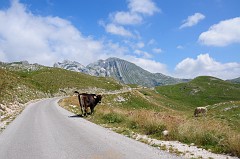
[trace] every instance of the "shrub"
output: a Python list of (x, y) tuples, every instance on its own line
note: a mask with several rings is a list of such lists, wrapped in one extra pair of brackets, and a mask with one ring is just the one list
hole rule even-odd
[(107, 123), (120, 123), (124, 121), (124, 117), (122, 115), (115, 113), (109, 113), (104, 115), (103, 114), (102, 119)]
[(150, 135), (159, 136), (157, 137), (162, 136), (162, 130), (163, 132), (166, 128), (166, 126), (165, 125), (157, 124), (148, 124), (150, 125), (146, 124), (148, 125), (144, 125), (144, 132), (146, 135)]
[(227, 140), (226, 145), (228, 150), (227, 152), (232, 154), (233, 155), (240, 157), (240, 134), (229, 134), (229, 136)]

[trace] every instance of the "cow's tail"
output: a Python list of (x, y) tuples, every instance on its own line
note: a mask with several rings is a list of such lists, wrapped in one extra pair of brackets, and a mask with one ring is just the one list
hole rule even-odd
[(80, 98), (81, 94), (77, 91), (74, 91), (74, 93), (78, 94), (78, 99), (81, 110), (83, 116), (84, 115), (84, 111), (81, 100), (81, 96)]
[(79, 95), (81, 94), (77, 91), (74, 91), (74, 93), (78, 94)]

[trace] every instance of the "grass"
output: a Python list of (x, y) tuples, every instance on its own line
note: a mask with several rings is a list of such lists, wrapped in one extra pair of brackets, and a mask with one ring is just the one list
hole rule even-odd
[(240, 132), (240, 101), (231, 101), (229, 102), (225, 102), (212, 105), (211, 105), (208, 107), (209, 111), (209, 116), (211, 116), (223, 122), (228, 123), (229, 126), (235, 130), (239, 132)]
[(76, 88), (81, 89), (85, 88), (92, 87), (100, 88), (108, 90), (117, 90), (123, 87), (120, 84), (114, 80), (109, 78), (97, 77), (88, 75), (81, 73), (66, 70), (57, 68), (46, 68), (48, 67), (35, 71), (27, 72), (21, 71), (14, 72), (17, 74), (21, 77), (28, 81), (33, 85), (37, 87), (40, 90), (44, 92), (50, 92), (51, 94), (55, 93), (59, 91), (59, 89), (68, 88)]
[[(229, 99), (221, 103), (209, 105), (209, 111), (207, 117), (199, 117), (197, 118), (193, 117), (193, 113), (195, 105), (184, 98), (179, 103), (179, 99), (173, 100), (168, 96), (164, 95), (158, 91), (147, 89), (138, 89), (131, 92), (119, 94), (104, 95), (102, 103), (95, 108), (96, 110), (94, 115), (87, 118), (89, 120), (98, 124), (102, 124), (108, 127), (121, 127), (115, 130), (120, 133), (127, 134), (132, 131), (137, 133), (144, 134), (157, 139), (168, 140), (177, 140), (189, 144), (193, 143), (198, 146), (218, 153), (229, 153), (240, 157), (240, 142), (239, 128), (240, 126), (237, 114), (239, 113), (239, 101), (228, 101)], [(72, 109), (75, 104), (77, 104), (77, 97), (71, 97), (63, 100), (64, 104), (67, 109)], [(161, 132), (168, 129), (169, 133), (169, 136), (164, 136)], [(78, 109), (75, 105), (75, 112), (80, 113), (80, 111), (76, 111)], [(233, 99), (238, 100), (237, 94)], [(218, 117), (223, 114), (224, 119)], [(232, 89), (236, 91), (238, 87)], [(221, 99), (216, 101), (222, 101)]]
[(80, 73), (69, 71), (62, 69), (56, 68), (42, 67), (34, 71), (23, 70), (19, 69), (16, 71), (5, 69), (0, 68), (0, 102), (6, 101), (7, 102), (12, 102), (16, 100), (24, 103), (32, 99), (41, 98), (43, 97), (54, 96), (59, 93), (63, 93), (65, 89), (96, 89), (109, 91), (122, 89), (120, 88), (124, 87), (116, 81), (110, 78), (96, 77)]
[(24, 80), (16, 74), (10, 72), (6, 70), (0, 68), (0, 103), (8, 103), (12, 102), (17, 101), (21, 103), (24, 103), (32, 99), (36, 99), (38, 96), (39, 98), (44, 96), (44, 94), (40, 92), (30, 83)]
[[(198, 77), (190, 82), (175, 85), (156, 87), (156, 89), (142, 89), (138, 88), (130, 92), (117, 94), (104, 94), (102, 104), (95, 108), (95, 114), (86, 118), (98, 124), (103, 124), (108, 127), (121, 127), (115, 130), (126, 135), (130, 135), (132, 131), (159, 139), (168, 140), (177, 140), (187, 143), (195, 143), (197, 146), (212, 150), (213, 152), (226, 153), (230, 153), (240, 157), (240, 103), (240, 85), (229, 83), (213, 77)], [(112, 79), (107, 78), (95, 77), (79, 73), (56, 68), (41, 67), (43, 68), (33, 71), (28, 71), (24, 70), (12, 71), (0, 69), (0, 103), (8, 103), (16, 100), (23, 103), (33, 99), (49, 96), (53, 96), (65, 89), (82, 89), (93, 88), (110, 91), (120, 89), (124, 87)], [(76, 114), (81, 114), (76, 96), (72, 96), (61, 100), (60, 105)], [(208, 106), (209, 111), (207, 117), (202, 117), (194, 118), (193, 115), (194, 108), (198, 106)], [(169, 136), (163, 136), (162, 130), (169, 130)], [(133, 84), (132, 87), (136, 88)]]
[(240, 100), (240, 85), (227, 82), (213, 77), (203, 76), (195, 79), (187, 83), (183, 83), (175, 85), (163, 86), (156, 87), (156, 91), (160, 94), (165, 96), (182, 104), (190, 107), (203, 106), (210, 105), (222, 102), (238, 100)]
[[(124, 87), (116, 81), (110, 78), (96, 77), (79, 73), (56, 68), (51, 68), (42, 66), (35, 70), (23, 69), (19, 66), (6, 67), (0, 63), (0, 103), (4, 105), (8, 106), (12, 103), (25, 103), (31, 100), (49, 97), (67, 95), (72, 95), (74, 90), (91, 91), (109, 91), (118, 90)], [(20, 107), (9, 107), (9, 109), (0, 109), (1, 116), (4, 118), (0, 121), (9, 121), (8, 117), (13, 117), (17, 112), (18, 114), (19, 109), (24, 109)]]

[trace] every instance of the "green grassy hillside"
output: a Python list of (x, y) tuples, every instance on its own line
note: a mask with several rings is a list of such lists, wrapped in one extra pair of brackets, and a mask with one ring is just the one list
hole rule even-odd
[[(88, 119), (96, 123), (109, 127), (113, 127), (116, 131), (129, 136), (134, 136), (132, 131), (151, 136), (151, 137), (164, 140), (177, 140), (186, 143), (194, 143), (199, 146), (214, 152), (225, 153), (229, 153), (240, 156), (240, 146), (239, 142), (240, 138), (240, 115), (240, 85), (231, 83), (212, 77), (199, 77), (189, 82), (175, 85), (173, 85), (156, 87), (156, 89), (138, 89), (125, 93), (105, 95), (103, 99), (102, 104), (96, 107), (96, 112), (94, 116), (88, 117)], [(77, 114), (80, 114), (77, 98), (73, 96), (62, 101), (61, 103), (63, 107)], [(196, 118), (192, 115), (196, 106), (208, 106), (208, 113), (206, 117), (200, 117)], [(167, 137), (162, 134), (162, 130), (168, 130), (169, 134)]]
[(235, 84), (218, 79), (218, 78), (206, 76), (201, 76), (203, 77), (198, 77), (191, 81), (187, 83), (183, 83), (175, 85), (163, 86), (156, 87), (156, 89), (158, 93), (167, 97), (182, 104), (183, 105), (191, 107), (202, 106), (210, 105), (222, 102), (240, 100), (240, 86), (239, 84)]
[(0, 103), (7, 104), (7, 103), (16, 101), (22, 103), (24, 103), (32, 99), (40, 98), (44, 96), (44, 94), (38, 91), (34, 85), (24, 80), (19, 76), (6, 70), (0, 68)]
[(11, 64), (0, 63), (0, 119), (1, 117), (0, 131), (5, 128), (5, 125), (11, 122), (24, 108), (24, 103), (36, 99), (56, 96), (67, 95), (72, 95), (75, 90), (84, 91), (91, 93), (109, 91), (121, 89), (123, 86), (114, 80), (109, 78), (105, 78), (95, 77), (87, 75), (80, 73), (69, 71), (63, 69), (51, 68), (43, 66), (33, 64), (29, 64), (25, 62), (20, 62), (18, 63), (9, 63)]
[[(134, 89), (128, 92), (113, 94), (104, 94), (102, 104), (96, 107), (96, 113), (88, 119), (96, 123), (111, 127), (117, 127), (116, 131), (123, 133), (130, 136), (132, 131), (148, 135), (155, 138), (170, 140), (177, 140), (187, 143), (194, 143), (199, 146), (209, 149), (215, 152), (221, 152), (230, 153), (234, 155), (240, 156), (240, 145), (238, 141), (240, 140), (240, 122), (240, 102), (240, 85), (231, 83), (212, 77), (199, 77), (189, 82), (173, 85), (156, 87), (155, 89)], [(65, 89), (80, 89), (93, 88), (102, 89), (109, 91), (121, 89), (123, 86), (113, 79), (97, 77), (87, 75), (62, 69), (45, 67), (33, 70), (25, 69), (18, 69), (14, 71), (14, 68), (8, 69), (0, 69), (0, 103), (9, 103), (17, 100), (23, 103), (33, 99), (55, 95)], [(76, 114), (80, 114), (77, 98), (76, 96), (72, 96), (61, 101), (61, 105)], [(193, 115), (194, 108), (198, 106), (206, 106), (207, 104), (209, 109), (207, 117), (194, 118)], [(162, 135), (162, 130), (168, 130), (169, 134), (167, 137)]]
[(117, 90), (122, 88), (122, 85), (121, 85), (113, 79), (107, 78), (96, 77), (79, 73), (56, 68), (42, 67), (42, 68), (30, 71), (25, 69), (23, 70), (19, 69), (16, 71), (12, 71), (15, 69), (6, 69), (0, 68), (0, 86), (1, 92), (0, 102), (4, 100), (13, 101), (19, 98), (25, 98), (29, 99), (28, 96), (32, 96), (33, 99), (38, 98), (38, 93), (40, 99), (43, 95), (41, 94), (53, 95), (60, 92), (60, 90), (71, 88), (74, 89), (83, 89), (92, 88), (108, 90)]
[(119, 83), (112, 79), (92, 76), (81, 73), (66, 70), (57, 68), (44, 68), (36, 71), (26, 72), (14, 72), (17, 74), (23, 79), (29, 82), (34, 85), (40, 90), (44, 92), (56, 93), (59, 89), (70, 88), (84, 89), (85, 88), (94, 87), (103, 89), (108, 90), (114, 90), (121, 89), (122, 87)]

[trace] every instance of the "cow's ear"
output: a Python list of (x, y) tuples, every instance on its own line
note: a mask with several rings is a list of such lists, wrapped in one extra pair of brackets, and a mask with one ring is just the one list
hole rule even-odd
[(97, 97), (96, 95), (93, 96), (95, 100)]

